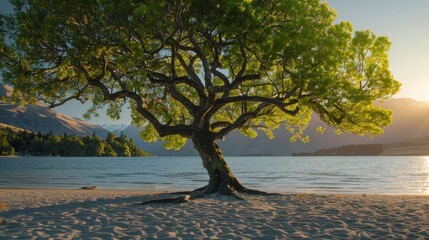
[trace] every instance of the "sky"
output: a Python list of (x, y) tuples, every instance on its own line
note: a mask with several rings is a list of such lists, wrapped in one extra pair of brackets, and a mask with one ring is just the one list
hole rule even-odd
[(327, 0), (330, 6), (336, 10), (338, 16), (337, 20), (342, 20), (351, 22), (356, 30), (370, 29), (377, 35), (388, 36), (392, 44), (389, 56), (391, 72), (396, 79), (402, 83), (401, 91), (394, 97), (409, 97), (418, 100), (422, 100), (429, 101), (429, 4), (429, 0)]
[[(416, 100), (420, 100), (429, 101), (429, 4), (429, 0), (323, 0), (328, 2), (330, 6), (336, 10), (338, 17), (336, 21), (347, 21), (352, 23), (355, 30), (371, 29), (376, 35), (389, 37), (392, 44), (389, 56), (390, 68), (393, 75), (402, 85), (400, 92), (393, 97), (400, 98), (412, 98)], [(60, 112), (75, 117), (81, 118), (86, 109), (78, 103), (69, 103), (55, 109)], [(129, 111), (125, 109), (119, 121), (113, 121), (105, 117), (102, 112), (99, 118), (94, 118), (89, 121), (98, 124), (107, 123), (111, 124), (130, 123)], [(11, 12), (11, 6), (7, 0), (0, 0), (0, 8), (1, 12)]]

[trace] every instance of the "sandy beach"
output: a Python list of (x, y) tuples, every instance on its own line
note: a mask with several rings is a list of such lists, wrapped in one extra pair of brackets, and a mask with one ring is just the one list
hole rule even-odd
[(181, 204), (164, 204), (136, 205), (143, 201), (168, 196), (159, 193), (130, 190), (70, 190), (48, 189), (0, 189), (0, 239), (214, 239), (387, 239), (429, 239), (429, 196), (385, 195), (338, 195), (288, 194), (273, 196), (245, 196), (248, 201), (239, 201), (229, 197), (215, 195)]

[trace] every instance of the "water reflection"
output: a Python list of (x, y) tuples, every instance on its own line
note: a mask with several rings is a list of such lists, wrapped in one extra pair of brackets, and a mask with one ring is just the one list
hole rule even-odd
[(423, 193), (425, 194), (429, 194), (429, 156), (425, 156), (423, 160), (423, 173), (427, 174), (426, 175), (426, 180), (424, 184), (423, 185)]

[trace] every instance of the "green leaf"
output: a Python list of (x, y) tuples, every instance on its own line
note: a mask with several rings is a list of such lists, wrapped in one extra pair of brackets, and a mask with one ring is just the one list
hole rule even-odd
[(375, 101), (389, 98), (399, 91), (400, 85), (394, 78), (389, 68), (388, 54), (390, 43), (388, 37), (378, 36), (369, 30), (354, 31), (351, 23), (335, 21), (336, 14), (325, 1), (317, 0), (293, 1), (289, 0), (269, 1), (240, 0), (174, 1), (157, 0), (137, 1), (102, 0), (98, 1), (57, 1), (33, 0), (29, 1), (12, 1), (16, 8), (14, 14), (0, 16), (0, 67), (3, 81), (14, 86), (21, 104), (33, 103), (40, 99), (50, 104), (76, 100), (93, 103), (84, 117), (96, 116), (100, 110), (107, 105), (107, 115), (114, 119), (119, 119), (122, 107), (130, 107), (133, 123), (143, 127), (140, 137), (150, 142), (158, 140), (161, 132), (167, 148), (178, 149), (197, 131), (207, 131), (213, 138), (223, 138), (222, 134), (239, 129), (242, 134), (255, 139), (259, 130), (264, 131), (268, 138), (274, 138), (273, 130), (284, 124), (289, 131), (292, 140), (308, 141), (305, 130), (313, 114), (339, 131), (363, 135), (380, 135), (391, 120), (391, 112), (373, 106)]

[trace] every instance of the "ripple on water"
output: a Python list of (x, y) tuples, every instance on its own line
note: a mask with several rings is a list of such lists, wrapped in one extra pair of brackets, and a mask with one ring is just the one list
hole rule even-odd
[[(303, 191), (307, 189), (314, 191), (353, 193), (373, 193), (388, 194), (392, 193), (413, 194), (429, 193), (427, 190), (429, 182), (429, 166), (426, 158), (416, 157), (274, 157), (227, 157), (226, 159), (235, 175), (244, 185), (268, 191), (281, 191), (288, 192)], [(145, 158), (59, 158), (53, 157), (47, 158), (37, 157), (27, 158), (2, 158), (0, 162), (0, 187), (66, 187), (75, 188), (90, 184), (94, 184), (101, 188), (106, 187), (137, 188), (167, 185), (177, 188), (189, 188), (198, 187), (207, 183), (208, 179), (207, 173), (198, 157), (167, 157)]]

